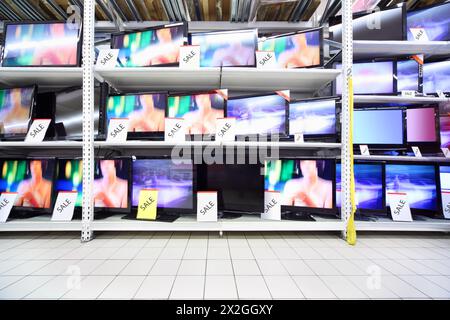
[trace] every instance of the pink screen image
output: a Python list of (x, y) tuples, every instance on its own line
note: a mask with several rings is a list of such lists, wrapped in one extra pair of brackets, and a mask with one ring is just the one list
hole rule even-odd
[(435, 126), (436, 121), (435, 118), (435, 108), (420, 108), (416, 109), (407, 109), (407, 142), (433, 142), (437, 141), (436, 131)]

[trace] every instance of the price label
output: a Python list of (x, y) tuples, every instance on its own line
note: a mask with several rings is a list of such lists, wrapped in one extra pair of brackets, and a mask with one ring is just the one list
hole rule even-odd
[(416, 93), (414, 90), (402, 90), (401, 95), (404, 97), (415, 97)]
[(421, 151), (420, 151), (419, 147), (417, 147), (413, 146), (412, 149), (414, 153), (415, 157), (422, 157)]
[(73, 192), (67, 191), (69, 192), (59, 192), (55, 204), (53, 211), (52, 217), (51, 221), (71, 221), (73, 217), (75, 206), (77, 200), (78, 192), (74, 191)]
[(129, 124), (129, 119), (127, 118), (111, 118), (108, 125), (108, 131), (107, 140), (105, 141), (112, 142), (124, 142), (127, 140)]
[(206, 191), (202, 192), (200, 190), (197, 194), (197, 221), (202, 222), (217, 222), (218, 218), (218, 214), (217, 193), (216, 191)]
[(304, 142), (304, 134), (301, 132), (297, 133), (295, 133), (294, 136), (294, 142), (296, 143), (303, 144)]
[(179, 67), (183, 69), (198, 69), (200, 66), (200, 46), (196, 45), (187, 45), (185, 46), (181, 46), (180, 49)]
[(407, 195), (406, 193), (396, 192), (388, 192), (390, 210), (391, 210), (392, 219), (395, 221), (409, 222), (413, 221)]
[(150, 220), (155, 220), (157, 215), (157, 210), (158, 190), (156, 189), (142, 189), (139, 194), (138, 210), (137, 215), (137, 219)]
[(410, 28), (410, 30), (413, 35), (415, 41), (429, 41), (429, 39), (427, 35), (426, 30), (423, 28)]
[(360, 145), (360, 149), (361, 155), (366, 156), (370, 156), (370, 154), (369, 147), (366, 145)]
[(16, 200), (18, 193), (16, 192), (5, 192), (0, 195), (0, 223), (5, 223), (7, 220)]
[(229, 117), (231, 118), (222, 118), (216, 119), (216, 133), (215, 137), (216, 141), (235, 141), (235, 126), (236, 120), (237, 119)]
[(165, 141), (180, 142), (186, 141), (186, 131), (185, 122), (183, 118), (165, 118)]
[(276, 191), (265, 191), (264, 198), (264, 211), (261, 215), (261, 219), (268, 220), (281, 220), (281, 193)]
[(271, 69), (278, 68), (278, 65), (276, 61), (275, 53), (272, 51), (256, 51), (257, 67), (259, 69)]
[(51, 119), (34, 119), (34, 120), (29, 129), (27, 135), (25, 139), (25, 142), (42, 142), (44, 139), (47, 131), (51, 122)]
[(444, 93), (440, 90), (437, 90), (436, 92), (439, 98), (445, 99), (446, 97)]
[(443, 214), (446, 219), (450, 219), (450, 191), (442, 191), (442, 202)]
[(118, 57), (119, 53), (119, 49), (100, 49), (99, 52), (96, 63), (96, 67), (97, 69), (108, 68), (112, 68), (116, 67)]
[(450, 158), (450, 152), (449, 148), (441, 148), (441, 149), (443, 153), (446, 158)]

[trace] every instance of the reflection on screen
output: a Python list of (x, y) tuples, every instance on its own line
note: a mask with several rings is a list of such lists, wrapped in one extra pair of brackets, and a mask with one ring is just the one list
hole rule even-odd
[(216, 131), (216, 119), (224, 117), (224, 107), (225, 99), (223, 95), (217, 92), (218, 93), (207, 93), (191, 95), (171, 96), (168, 99), (168, 116), (175, 118), (183, 118), (186, 124), (187, 134), (214, 134)]
[[(383, 199), (383, 171), (382, 173), (383, 164), (354, 164), (355, 190), (356, 205), (359, 209), (380, 210), (384, 210)], [(341, 182), (341, 164), (336, 164), (336, 196), (337, 194), (336, 202), (338, 207), (341, 207), (342, 196), (341, 191), (342, 187)]]
[(129, 165), (129, 161), (124, 159), (117, 159), (115, 160), (96, 160), (95, 163), (94, 182), (93, 186), (94, 200), (94, 206), (100, 208), (128, 208), (128, 195)]
[(112, 36), (111, 47), (114, 49), (119, 49), (119, 54), (118, 59), (122, 67), (140, 67), (179, 63), (179, 52), (180, 46), (184, 45), (184, 36), (186, 32), (186, 26), (182, 24), (169, 27), (117, 35)]
[(313, 135), (336, 134), (336, 100), (331, 100), (303, 101), (290, 103), (289, 108), (289, 127), (290, 135), (302, 132), (306, 135)]
[(193, 209), (193, 167), (192, 163), (186, 164), (174, 164), (171, 159), (140, 159), (133, 161), (133, 178), (132, 205), (137, 207), (139, 200), (139, 194), (141, 189), (158, 189), (158, 208), (165, 208)]
[(450, 166), (441, 166), (443, 165), (439, 166), (440, 174), (440, 180), (441, 192), (446, 193), (450, 193)]
[(270, 160), (265, 162), (265, 190), (281, 192), (282, 205), (315, 208), (333, 208), (333, 172), (334, 160), (303, 160), (285, 159), (283, 160)]
[(450, 117), (448, 116), (444, 116), (440, 117), (440, 134), (441, 148), (449, 148), (450, 146)]
[(418, 63), (414, 60), (406, 60), (402, 61), (397, 61), (397, 92), (401, 92), (405, 90), (410, 90), (419, 91), (419, 67)]
[(29, 66), (73, 66), (77, 65), (78, 59), (78, 50), (80, 27), (78, 24), (66, 23), (28, 23), (24, 24), (8, 24), (6, 29), (4, 55), (3, 67)]
[(411, 109), (407, 109), (407, 142), (433, 142), (437, 141), (436, 126), (436, 121), (435, 108), (415, 108)]
[(407, 13), (407, 39), (410, 41), (415, 41), (414, 36), (410, 29), (425, 29), (428, 40), (433, 41), (446, 41), (450, 40), (450, 3), (446, 3), (438, 6), (423, 9), (415, 10)]
[(135, 94), (123, 95), (109, 96), (107, 102), (107, 121), (113, 118), (129, 118), (129, 132), (163, 132), (164, 130), (165, 114), (167, 94), (163, 93), (156, 93), (152, 94)]
[(220, 32), (202, 33), (193, 33), (191, 36), (192, 45), (200, 45), (200, 65), (201, 67), (254, 66), (255, 64), (255, 52), (257, 48), (257, 29), (250, 29), (248, 30)]
[(389, 192), (399, 192), (407, 194), (409, 204), (411, 209), (416, 209), (437, 210), (436, 181), (436, 174), (434, 165), (415, 165), (393, 164), (386, 164), (386, 177), (387, 203), (389, 203)]
[(445, 61), (429, 63), (425, 63), (423, 66), (423, 89), (424, 93), (429, 94), (433, 94), (439, 91), (444, 92), (450, 92), (450, 83), (448, 80), (450, 77), (450, 59), (449, 61)]
[(34, 88), (28, 88), (0, 89), (0, 134), (26, 134), (28, 130), (28, 126), (30, 117), (30, 110), (32, 105), (33, 99)]
[(258, 50), (263, 51), (274, 51), (277, 65), (281, 68), (295, 68), (302, 67), (319, 66), (321, 62), (320, 37), (320, 30), (313, 31), (286, 36), (275, 37), (267, 39), (258, 43)]
[(82, 204), (82, 160), (78, 159), (64, 160), (66, 159), (59, 159), (58, 162), (57, 172), (56, 176), (55, 189), (56, 192), (65, 191), (77, 191), (77, 195), (76, 206), (81, 208)]
[(285, 133), (286, 111), (286, 102), (285, 98), (277, 94), (270, 95), (243, 98), (237, 98), (229, 99), (227, 103), (227, 117), (236, 117), (236, 134), (240, 135), (253, 134), (269, 135), (270, 134), (281, 134)]
[(353, 139), (354, 144), (403, 144), (403, 112), (399, 109), (393, 109), (389, 110), (354, 110), (353, 129), (354, 136)]

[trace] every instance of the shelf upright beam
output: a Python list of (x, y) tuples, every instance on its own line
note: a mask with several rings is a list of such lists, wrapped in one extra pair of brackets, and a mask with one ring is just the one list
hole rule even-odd
[(93, 191), (94, 169), (94, 61), (95, 57), (94, 53), (95, 11), (95, 0), (84, 0), (83, 43), (83, 50), (82, 48), (83, 63), (83, 148), (82, 152), (83, 158), (83, 179), (82, 228), (81, 241), (84, 242), (90, 241), (93, 237), (93, 232), (91, 228), (91, 224), (93, 220), (94, 212)]
[(350, 124), (350, 120), (353, 96), (353, 90), (349, 90), (349, 85), (351, 85), (353, 54), (353, 37), (352, 14), (352, 0), (343, 0), (342, 20), (343, 26), (342, 49), (342, 77), (343, 81), (342, 98), (342, 136), (341, 161), (342, 169), (341, 173), (342, 189), (342, 201), (341, 218), (344, 223), (343, 238), (347, 240), (347, 224), (351, 215), (352, 208), (351, 203), (351, 175), (352, 155), (353, 145), (350, 144), (352, 131)]

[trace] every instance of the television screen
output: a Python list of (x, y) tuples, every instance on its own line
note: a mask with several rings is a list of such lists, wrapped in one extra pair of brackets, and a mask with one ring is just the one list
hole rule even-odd
[(105, 159), (95, 161), (94, 181), (93, 185), (94, 205), (97, 208), (119, 208), (124, 209), (129, 207), (128, 198), (129, 200), (129, 188), (130, 168), (128, 159), (117, 159), (113, 160)]
[(57, 173), (56, 174), (55, 189), (56, 193), (63, 191), (78, 191), (77, 198), (75, 205), (77, 208), (82, 206), (82, 159), (58, 159)]
[(187, 32), (187, 26), (181, 23), (170, 25), (162, 26), (140, 31), (117, 34), (112, 36), (111, 41), (111, 48), (119, 50), (118, 60), (122, 67), (141, 67), (176, 64), (179, 62), (179, 56), (180, 46), (185, 45), (185, 36)]
[(107, 106), (106, 111), (107, 121), (106, 125), (108, 125), (111, 118), (129, 118), (129, 132), (164, 132), (165, 115), (165, 111), (167, 103), (167, 93), (144, 93), (142, 94), (130, 94), (109, 96), (107, 100)]
[(183, 95), (169, 96), (168, 101), (168, 117), (177, 118), (184, 118), (186, 125), (186, 133), (191, 134), (214, 134), (216, 131), (216, 119), (224, 117), (225, 96), (218, 91), (216, 92), (203, 93), (188, 95)]
[(242, 30), (218, 32), (200, 33), (191, 33), (191, 45), (200, 45), (200, 67), (218, 67), (222, 66), (227, 67), (236, 66), (234, 67), (245, 66), (255, 66), (256, 61), (255, 56), (255, 52), (257, 49), (257, 29), (251, 29), (247, 30)]
[[(354, 94), (391, 94), (395, 93), (394, 62), (392, 61), (379, 61), (377, 62), (363, 62), (353, 64), (353, 88)], [(342, 75), (339, 75), (336, 79), (336, 94), (342, 94)], [(340, 64), (336, 64), (336, 69), (341, 69), (342, 65)]]
[(397, 92), (401, 92), (405, 90), (410, 90), (419, 91), (419, 65), (417, 61), (410, 59), (412, 60), (407, 60), (397, 61)]
[(10, 23), (6, 24), (5, 39), (5, 44), (3, 56), (3, 67), (49, 66), (77, 66), (79, 61), (79, 51), (81, 30), (81, 26), (77, 24), (58, 22), (52, 23)]
[(26, 134), (28, 130), (28, 127), (31, 115), (31, 110), (34, 100), (34, 87), (29, 87), (26, 88), (0, 89), (0, 135), (11, 134)]
[(302, 131), (304, 135), (331, 135), (336, 133), (336, 99), (319, 99), (317, 100), (307, 100), (295, 102), (291, 102), (289, 105), (289, 134), (293, 135)]
[(444, 193), (450, 193), (450, 166), (441, 165), (439, 166), (440, 174), (440, 182), (441, 192)]
[(321, 47), (322, 29), (292, 34), (282, 35), (264, 39), (260, 39), (258, 43), (258, 50), (263, 51), (270, 51), (274, 52), (278, 67), (283, 68), (294, 68), (319, 66), (322, 64), (321, 53)]
[(429, 41), (450, 41), (450, 3), (447, 3), (431, 7), (411, 11), (407, 13), (407, 38), (410, 42), (415, 40), (412, 29), (425, 29), (426, 37)]
[(175, 163), (170, 159), (139, 159), (132, 162), (132, 173), (133, 177), (132, 184), (132, 206), (138, 206), (140, 189), (158, 189), (158, 208), (175, 209), (183, 209), (194, 210), (194, 176), (192, 163), (185, 164)]
[(450, 146), (450, 116), (441, 116), (440, 119), (440, 134), (441, 148), (449, 148)]
[(423, 67), (423, 92), (426, 94), (434, 94), (440, 91), (446, 93), (450, 92), (450, 83), (448, 80), (450, 77), (450, 60), (446, 61), (427, 63), (425, 63)]
[(229, 99), (227, 103), (227, 117), (236, 117), (236, 134), (240, 135), (259, 134), (263, 135), (278, 134), (286, 134), (286, 116), (287, 102), (285, 98), (278, 94), (274, 93), (269, 95), (247, 97), (235, 98)]
[(389, 193), (396, 192), (406, 193), (408, 198), (409, 205), (411, 209), (437, 210), (436, 174), (435, 166), (433, 165), (405, 164), (386, 164), (386, 179), (387, 201), (389, 204)]
[(0, 175), (0, 193), (5, 192), (17, 192), (18, 196), (14, 205), (18, 207), (36, 208), (45, 209), (50, 209), (52, 200), (53, 181), (55, 166), (55, 160), (34, 159), (22, 160), (6, 160), (4, 159), (0, 161), (1, 170)]
[(365, 109), (363, 110), (354, 110), (353, 129), (353, 144), (374, 145), (402, 145), (404, 142), (404, 134), (403, 111), (400, 109), (394, 109), (372, 110)]
[(335, 164), (334, 160), (311, 160), (289, 159), (271, 160), (265, 162), (265, 190), (281, 192), (281, 205), (288, 206), (332, 209), (334, 206), (334, 190), (333, 186), (334, 180), (334, 168)]
[[(384, 195), (385, 195), (383, 179), (383, 164), (379, 163), (375, 164), (375, 163), (368, 164), (364, 163), (356, 163), (354, 166), (355, 190), (355, 199), (357, 208), (364, 210), (385, 210), (384, 201)], [(341, 183), (341, 165), (339, 162), (336, 166), (336, 203), (338, 207), (341, 207), (342, 196), (341, 191), (342, 188)]]
[(434, 107), (428, 108), (408, 108), (406, 112), (407, 134), (407, 142), (434, 142), (438, 141), (436, 126), (436, 111)]

